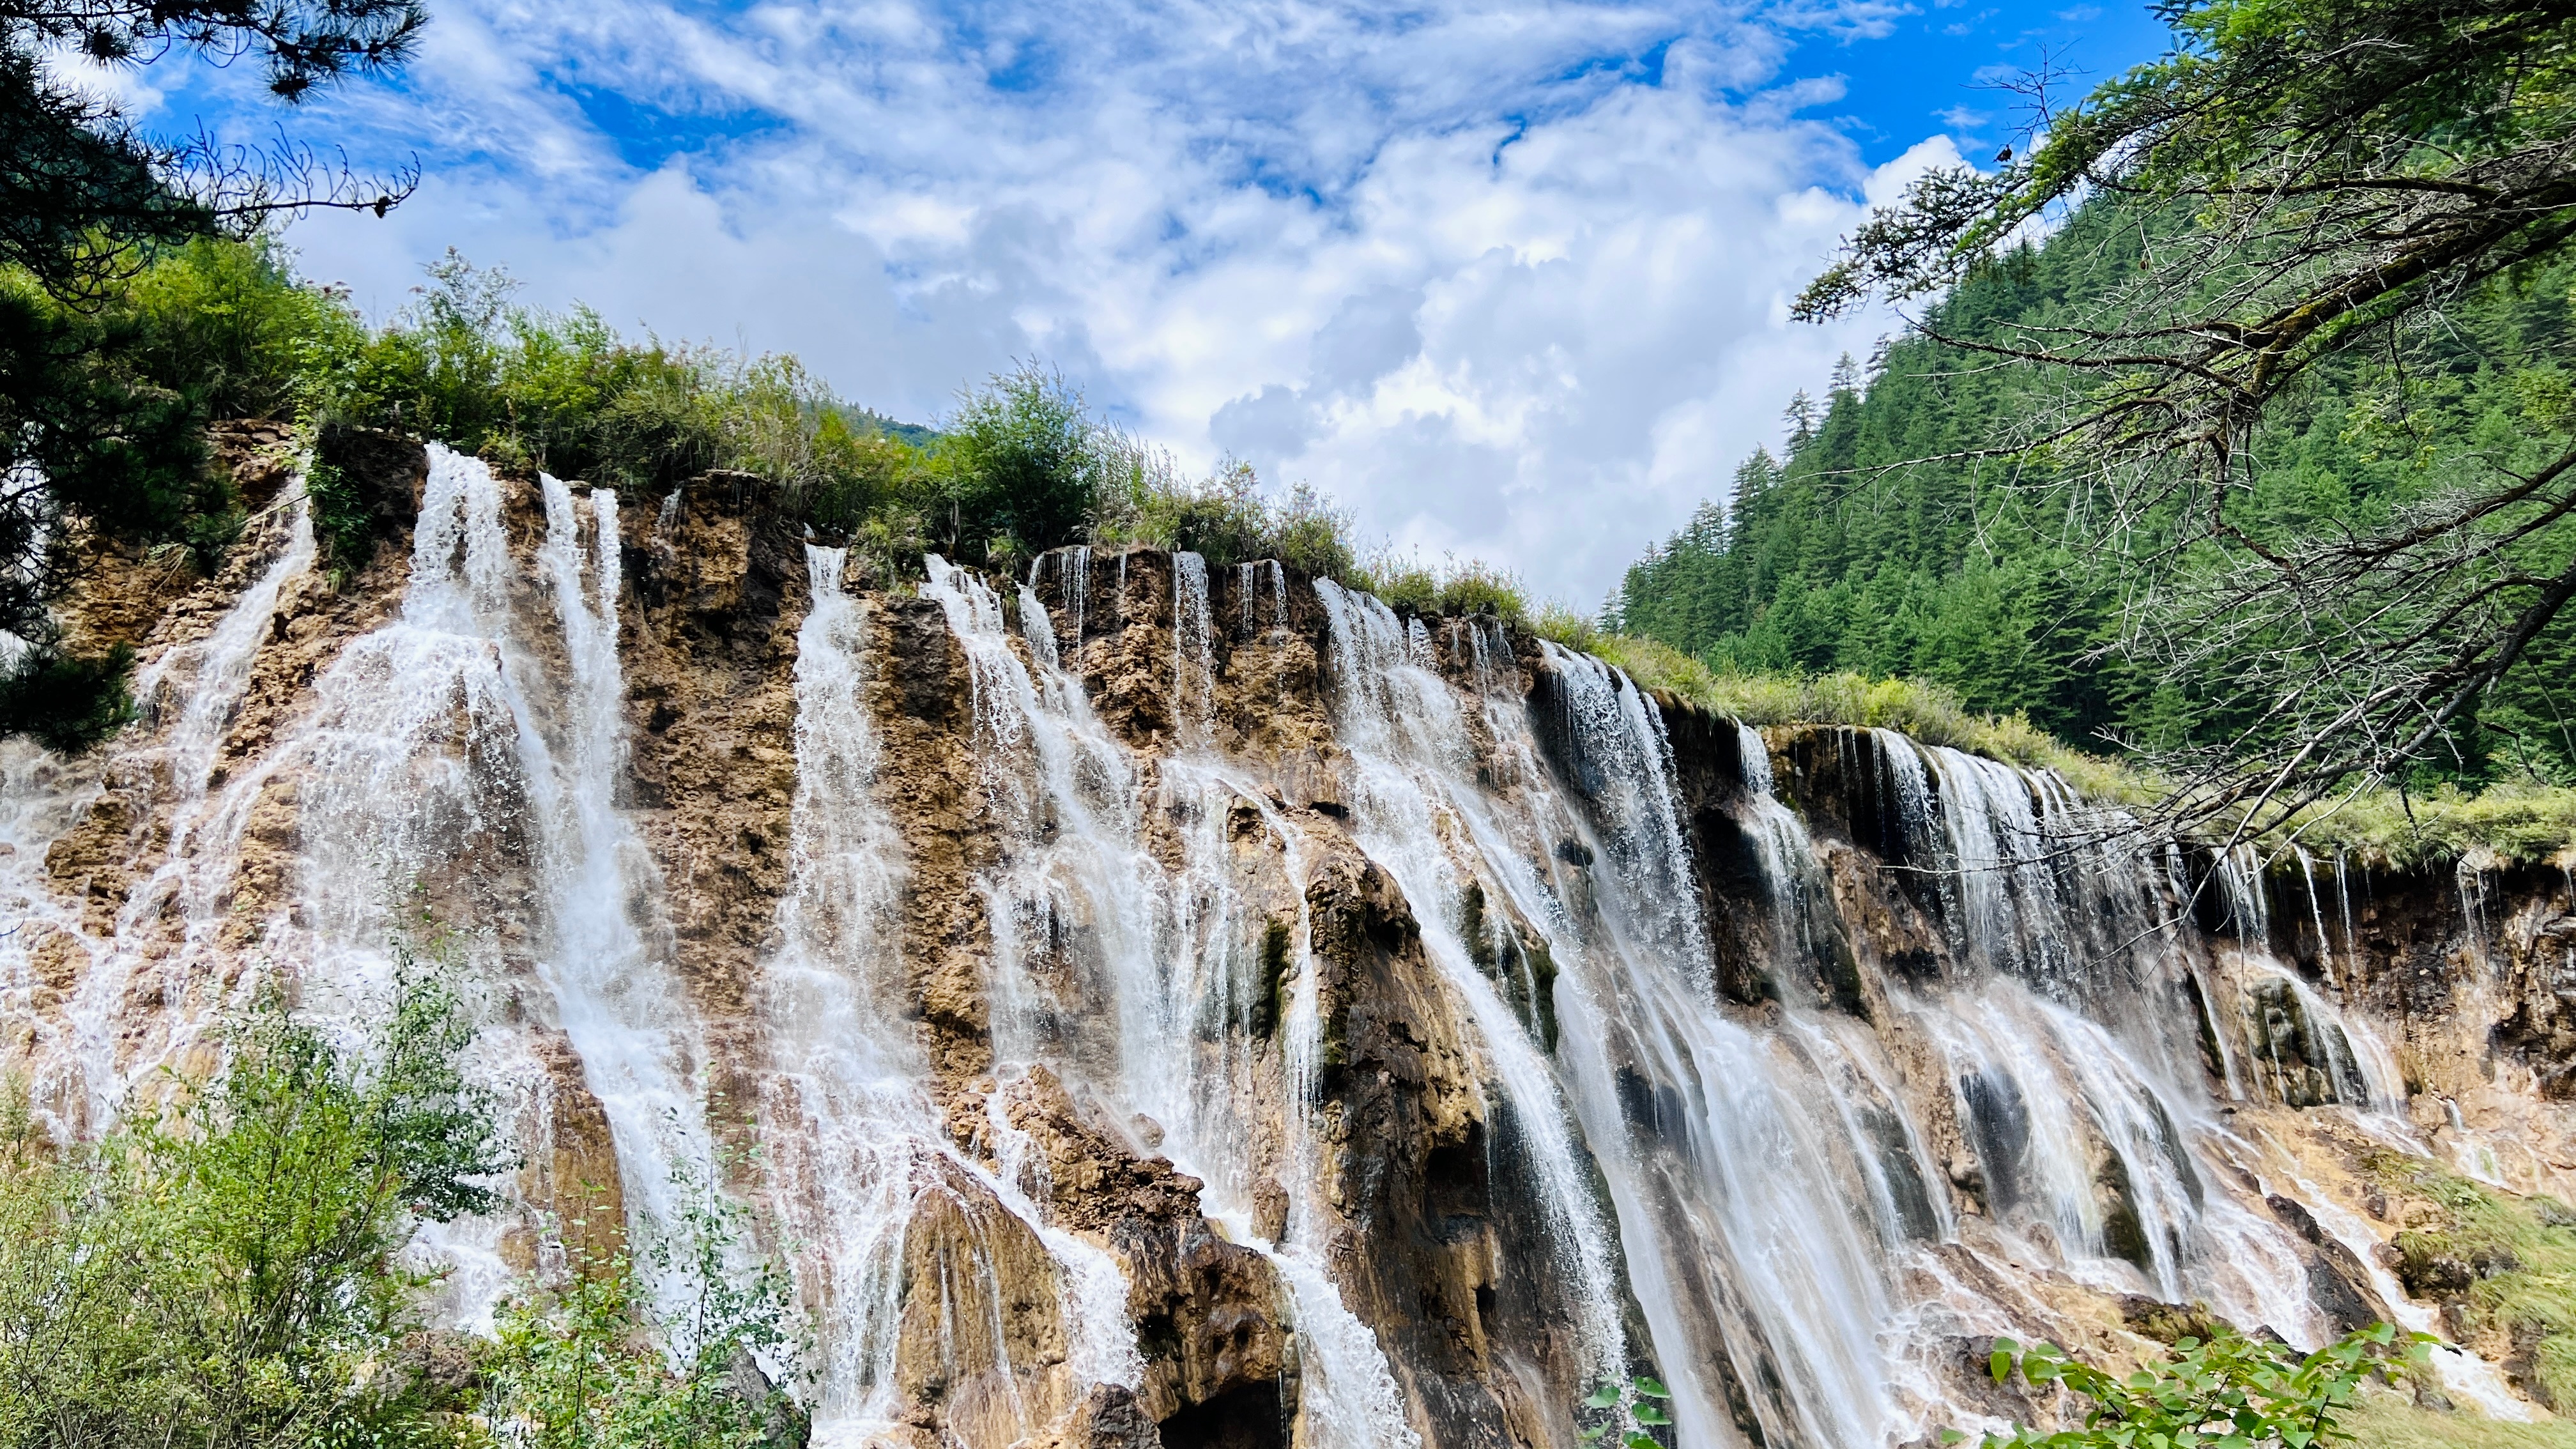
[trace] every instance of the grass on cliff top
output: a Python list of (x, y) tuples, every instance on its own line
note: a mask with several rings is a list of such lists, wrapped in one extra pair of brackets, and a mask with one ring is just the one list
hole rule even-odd
[(1947, 746), (2027, 767), (2056, 770), (2089, 798), (2138, 804), (2153, 796), (2144, 778), (2115, 762), (2068, 748), (2018, 715), (1982, 715), (1968, 708), (1953, 689), (1932, 681), (1900, 678), (1873, 679), (1854, 673), (1802, 675), (1719, 673), (1700, 660), (1656, 640), (1604, 632), (1568, 610), (1550, 609), (1532, 621), (1535, 631), (1567, 647), (1590, 652), (1621, 669), (1639, 684), (1711, 712), (1756, 726), (1827, 725), (1893, 729), (1927, 744)]
[[(1528, 628), (1567, 647), (1592, 653), (1624, 671), (1641, 686), (1750, 725), (1826, 725), (1893, 729), (1924, 743), (1951, 747), (2029, 768), (2054, 770), (2090, 802), (2133, 807), (2153, 805), (2165, 789), (2154, 776), (2119, 760), (2072, 749), (2017, 715), (1999, 716), (1975, 713), (1946, 685), (1919, 679), (1872, 679), (1849, 672), (1814, 676), (1724, 673), (1660, 641), (1605, 632), (1572, 611), (1552, 606), (1529, 617)], [(2311, 850), (2348, 852), (2365, 863), (2401, 868), (2482, 853), (2502, 861), (2541, 861), (2576, 850), (2576, 788), (2509, 781), (2472, 795), (2451, 786), (2409, 797), (2388, 789), (2368, 792), (2337, 808), (2312, 812), (2290, 827)]]
[(2348, 852), (2368, 863), (2403, 868), (2452, 858), (2488, 856), (2511, 863), (2566, 858), (2576, 850), (2576, 788), (2505, 780), (2472, 795), (2447, 784), (2425, 794), (2406, 796), (2387, 790), (2369, 792), (2340, 807), (2314, 811), (2299, 824), (2299, 839), (2312, 850)]

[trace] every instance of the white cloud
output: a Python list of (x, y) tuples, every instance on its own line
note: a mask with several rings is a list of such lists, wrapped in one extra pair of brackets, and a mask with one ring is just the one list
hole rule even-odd
[(97, 104), (110, 107), (127, 121), (138, 123), (152, 118), (162, 105), (163, 92), (150, 84), (142, 67), (130, 64), (104, 65), (74, 44), (60, 43), (45, 47), (42, 62), (50, 77)]
[(1023, 356), (1055, 361), (1124, 421), (1202, 463), (1227, 450), (1341, 496), (1370, 532), (1428, 550), (1479, 554), (1520, 570), (1540, 591), (1589, 604), (1647, 540), (1671, 529), (1777, 426), (1789, 390), (1818, 384), (1840, 351), (1864, 352), (1885, 320), (1792, 328), (1786, 302), (1861, 208), (1955, 151), (1930, 141), (1872, 175), (1837, 131), (1799, 115), (1834, 85), (1764, 91), (1792, 24), (1865, 35), (1904, 8), (1871, 0), (1770, 9), (1525, 0), (991, 5), (949, 12), (898, 0), (770, 0), (726, 16), (652, 0), (447, 0), (401, 91), (351, 87), (320, 104), (373, 155), (422, 154), (429, 178), (390, 218), (326, 214), (294, 229), (308, 270), (388, 312), (445, 245), (513, 269), (540, 303), (584, 302), (666, 336), (797, 352), (851, 398), (915, 419), (940, 412), (960, 385)]

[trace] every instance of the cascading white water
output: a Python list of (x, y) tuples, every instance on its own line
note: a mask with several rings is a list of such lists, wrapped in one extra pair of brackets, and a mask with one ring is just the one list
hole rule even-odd
[(1354, 834), (1364, 851), (1397, 882), (1420, 924), (1425, 952), (1471, 1010), (1488, 1069), (1526, 1152), (1580, 1321), (1581, 1345), (1597, 1377), (1623, 1374), (1629, 1345), (1615, 1308), (1619, 1288), (1617, 1240), (1592, 1196), (1590, 1163), (1544, 1053), (1476, 962), (1476, 954), (1458, 932), (1467, 885), (1491, 878), (1499, 889), (1506, 861), (1526, 871), (1526, 859), (1493, 850), (1462, 852), (1475, 825), (1474, 769), (1459, 711), (1447, 685), (1422, 666), (1429, 650), (1418, 619), (1406, 630), (1380, 601), (1321, 580), (1316, 586), (1330, 621), (1337, 727), (1349, 755)]
[[(1248, 1222), (1261, 1066), (1241, 1029), (1258, 988), (1252, 923), (1226, 866), (1226, 820), (1238, 802), (1257, 809), (1285, 846), (1288, 880), (1302, 911), (1304, 885), (1295, 834), (1248, 785), (1211, 760), (1187, 755), (1155, 761), (1156, 813), (1185, 821), (1180, 872), (1167, 872), (1147, 847), (1142, 781), (1059, 662), (1051, 620), (1033, 591), (1022, 590), (1019, 614), (1028, 663), (1011, 649), (998, 601), (981, 581), (934, 558), (925, 594), (939, 602), (970, 663), (979, 735), (996, 746), (983, 759), (989, 799), (1008, 848), (1004, 865), (980, 883), (993, 925), (993, 1029), (997, 1058), (1016, 1067), (1048, 1061), (1162, 1129), (1164, 1151), (1206, 1184), (1206, 1211), (1241, 1228)], [(1306, 1230), (1308, 1171), (1291, 1193), (1287, 1241), (1264, 1247), (1293, 1292), (1301, 1354), (1300, 1441), (1320, 1449), (1413, 1449), (1383, 1352), (1341, 1300)], [(1176, 588), (1175, 705), (1214, 685), (1204, 592)], [(1103, 1288), (1103, 1314), (1123, 1325), (1124, 1296), (1113, 1269)], [(1302, 1027), (1292, 1006), (1287, 1035), (1312, 1052), (1311, 1002)], [(1311, 1128), (1299, 1115), (1288, 1150), (1311, 1154)]]
[[(680, 1222), (675, 1168), (715, 1181), (698, 1025), (670, 963), (648, 947), (645, 922), (660, 908), (659, 876), (617, 798), (626, 763), (625, 692), (618, 650), (620, 554), (615, 493), (598, 488), (582, 501), (552, 477), (539, 480), (547, 527), (531, 579), (510, 558), (499, 485), (484, 462), (432, 445), (405, 599), (395, 620), (349, 643), (316, 683), (312, 716), (270, 759), (300, 776), (300, 925), (273, 925), (272, 939), (293, 939), (316, 983), (383, 983), (387, 937), (405, 929), (414, 892), (437, 890), (469, 917), (445, 921), (485, 973), (525, 966), (543, 990), (543, 1013), (579, 1055), (583, 1084), (605, 1112), (631, 1231), (648, 1237)], [(541, 1072), (523, 1056), (487, 1065), (545, 1108)], [(486, 1031), (486, 1054), (528, 1050), (509, 1030)], [(515, 994), (506, 973), (490, 990)]]
[(1824, 889), (1805, 827), (1778, 796), (1766, 741), (1756, 728), (1739, 723), (1736, 728), (1753, 828), (1752, 836), (1770, 895), (1770, 924), (1777, 947), (1786, 958), (1812, 957), (1818, 949), (1810, 917), (1810, 900)]
[(2321, 899), (2317, 889), (2313, 859), (2304, 847), (2293, 846), (2295, 857), (2299, 863), (2310, 906), (2311, 922), (2317, 938), (2320, 972), (2330, 989), (2337, 989), (2332, 941), (2327, 932)]
[[(123, 768), (143, 767), (160, 783), (170, 828), (162, 860), (121, 905), (106, 952), (96, 953), (67, 1012), (87, 1122), (102, 1123), (123, 1106), (127, 1091), (144, 1073), (170, 1060), (194, 1035), (210, 1003), (201, 999), (170, 1014), (159, 1047), (119, 1060), (128, 997), (138, 978), (148, 973), (166, 1000), (187, 998), (222, 927), (222, 894), (250, 792), (237, 784), (210, 801), (223, 743), (248, 684), (256, 650), (269, 634), (281, 590), (311, 567), (317, 545), (300, 479), (245, 536), (284, 535), (267, 562), (201, 641), (170, 647), (137, 671), (134, 691), (149, 724), (163, 726), (158, 743), (127, 753)], [(180, 939), (169, 942), (156, 927), (175, 920)]]
[[(1916, 870), (1930, 873), (1948, 936), (1981, 979), (1971, 988), (1907, 1001), (1942, 1046), (1955, 1107), (1979, 1162), (1989, 1206), (2018, 1231), (2044, 1230), (2043, 1255), (2056, 1254), (2076, 1277), (2104, 1287), (2207, 1298), (2235, 1317), (2311, 1341), (2318, 1335), (2294, 1250), (2273, 1222), (2212, 1186), (2232, 1179), (2204, 1161), (2224, 1158), (2224, 1131), (2201, 1080), (2187, 1015), (2141, 1008), (2153, 992), (2188, 1004), (2179, 983), (2191, 977), (2172, 909), (2151, 897), (2154, 883), (2180, 868), (2112, 847), (2120, 832), (2094, 829), (2061, 781), (1874, 731)], [(2229, 911), (2260, 940), (2259, 904), (2238, 895)], [(2177, 900), (2189, 899), (2187, 882), (2168, 885)]]
[(761, 1104), (774, 1211), (797, 1249), (798, 1276), (817, 1323), (815, 1434), (821, 1444), (859, 1443), (892, 1427), (901, 1414), (895, 1363), (902, 1306), (901, 1253), (905, 1229), (924, 1194), (937, 1190), (945, 1152), (936, 1135), (937, 1110), (925, 1097), (926, 1066), (902, 1027), (899, 899), (904, 880), (902, 844), (876, 793), (880, 747), (865, 695), (868, 672), (864, 616), (841, 586), (846, 551), (807, 546), (811, 609), (798, 632), (795, 682), (797, 785), (791, 809), (791, 880), (779, 910), (779, 948), (764, 965), (759, 1003), (773, 1072)]
[(1174, 589), (1174, 655), (1172, 696), (1177, 738), (1184, 747), (1206, 745), (1213, 732), (1215, 673), (1209, 583), (1204, 557), (1184, 550), (1171, 555)]
[[(1566, 933), (1557, 952), (1570, 993), (1565, 1061), (1593, 1148), (1609, 1174), (1638, 1298), (1674, 1387), (1690, 1384), (1683, 1431), (1701, 1443), (1735, 1438), (1717, 1391), (1698, 1366), (1726, 1357), (1771, 1442), (1875, 1445), (1908, 1424), (1893, 1392), (1897, 1365), (1881, 1341), (1896, 1325), (1886, 1266), (1907, 1232), (1899, 1192), (1919, 1197), (1922, 1179), (1889, 1173), (1846, 1098), (1819, 1088), (1827, 1072), (1849, 1065), (1845, 1040), (1813, 1022), (1768, 1040), (1717, 1010), (1709, 984), (1709, 948), (1697, 925), (1698, 894), (1671, 797), (1669, 746), (1650, 700), (1598, 661), (1549, 649), (1568, 707), (1587, 802), (1651, 801), (1647, 810), (1592, 809), (1588, 825), (1559, 805), (1567, 824), (1603, 841), (1612, 870), (1588, 873), (1605, 929)], [(1755, 807), (1783, 860), (1812, 866), (1804, 830), (1770, 795), (1768, 759), (1757, 736), (1743, 743)], [(1717, 1310), (1714, 1324), (1687, 1313), (1669, 1281), (1689, 1282)], [(1855, 1092), (1885, 1077), (1874, 1068), (1841, 1076)], [(1795, 874), (1771, 884), (1774, 902), (1795, 901)], [(1893, 1116), (1894, 1101), (1868, 1103), (1874, 1115)]]
[(2245, 842), (2215, 856), (2212, 868), (2230, 929), (2240, 944), (2259, 945), (2268, 940), (2270, 921), (2268, 894), (2263, 885), (2264, 865), (2257, 846)]

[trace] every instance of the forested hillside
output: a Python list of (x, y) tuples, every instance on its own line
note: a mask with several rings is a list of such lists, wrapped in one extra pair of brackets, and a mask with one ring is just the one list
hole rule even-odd
[[(1836, 671), (1926, 678), (1954, 686), (1974, 709), (2019, 713), (2068, 742), (2097, 750), (2114, 741), (2160, 750), (2220, 737), (2237, 724), (2233, 660), (2174, 679), (2124, 642), (2123, 611), (2209, 562), (2205, 544), (2167, 551), (2177, 519), (2154, 519), (2106, 544), (2104, 519), (2069, 513), (2080, 494), (2055, 487), (2078, 461), (2008, 446), (2041, 434), (2068, 403), (2051, 374), (1907, 335), (1865, 370), (1847, 363), (1825, 400), (1792, 399), (1784, 454), (1759, 449), (1685, 527), (1634, 564), (1607, 608), (1611, 627), (1678, 647), (1723, 672)], [(2471, 465), (2529, 472), (2560, 449), (2549, 438), (2576, 404), (2567, 367), (2574, 266), (2562, 261), (2489, 283), (2454, 306), (2447, 326), (2397, 352), (2335, 357), (2253, 434), (2226, 519), (2254, 542), (2382, 528)], [(2154, 247), (2190, 222), (2092, 205), (2039, 246), (2025, 246), (1962, 285), (1928, 317), (1934, 331), (1962, 339), (2016, 338), (2090, 312)], [(2560, 620), (2452, 736), (2439, 776), (2478, 782), (2527, 773), (2560, 783), (2576, 777), (2576, 629)]]

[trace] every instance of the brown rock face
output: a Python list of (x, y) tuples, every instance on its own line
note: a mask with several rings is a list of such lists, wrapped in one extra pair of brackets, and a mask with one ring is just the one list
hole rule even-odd
[(670, 933), (658, 947), (678, 963), (693, 1004), (710, 1026), (715, 1094), (741, 1108), (756, 1100), (760, 1047), (744, 1026), (762, 952), (769, 947), (788, 872), (789, 810), (795, 791), (793, 672), (797, 623), (807, 604), (805, 559), (764, 485), (727, 477), (683, 486), (667, 523), (650, 499), (620, 513), (623, 570), (633, 602), (619, 615), (632, 757), (625, 798), (658, 862), (665, 900), (651, 918)]

